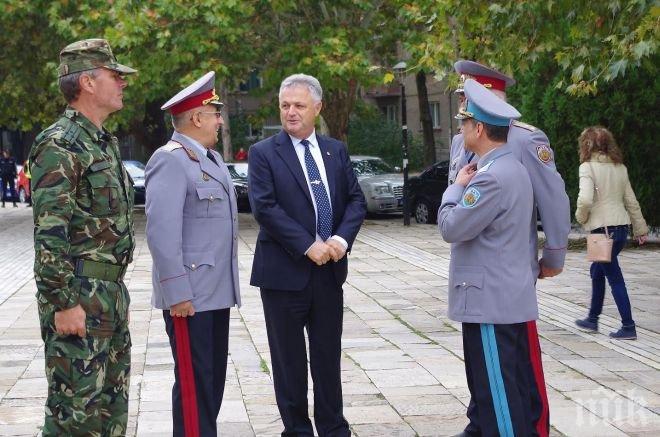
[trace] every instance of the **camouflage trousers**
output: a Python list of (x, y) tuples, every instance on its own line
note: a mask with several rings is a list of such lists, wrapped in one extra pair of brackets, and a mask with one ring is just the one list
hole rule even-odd
[(76, 286), (80, 285), (80, 304), (87, 314), (86, 322), (87, 334), (85, 338), (72, 335), (63, 336), (56, 333), (54, 323), (54, 307), (41, 295), (37, 294), (42, 337), (45, 344), (45, 367), (48, 384), (48, 397), (46, 403), (43, 436), (123, 436), (126, 432), (128, 409), (131, 340), (128, 325), (129, 294), (123, 282), (111, 282), (90, 278), (76, 278)]

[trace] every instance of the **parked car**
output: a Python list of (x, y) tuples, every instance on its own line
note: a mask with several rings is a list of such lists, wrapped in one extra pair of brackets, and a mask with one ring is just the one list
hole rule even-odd
[(18, 195), (20, 203), (27, 203), (31, 195), (30, 181), (25, 174), (24, 166), (18, 165), (18, 172), (16, 182), (16, 188)]
[(371, 213), (397, 213), (402, 212), (403, 200), (403, 176), (394, 168), (378, 157), (370, 156), (350, 156), (351, 162), (359, 183), (367, 202), (367, 211)]
[(227, 163), (228, 167), (230, 164), (234, 169), (237, 174), (241, 177), (246, 178), (248, 177), (248, 163), (246, 162), (230, 162), (232, 163)]
[(239, 212), (250, 212), (250, 207), (248, 195), (247, 172), (248, 163), (226, 163), (227, 167), (231, 176), (236, 191), (237, 207)]
[(134, 195), (134, 205), (145, 204), (145, 193), (146, 195), (145, 186), (145, 165), (139, 161), (133, 160), (123, 160), (123, 165), (133, 181)]
[(436, 223), (437, 219), (437, 212), (441, 203), (442, 195), (447, 188), (448, 182), (449, 161), (441, 161), (424, 170), (420, 175), (409, 178), (409, 192), (412, 209), (413, 214), (417, 223), (428, 224)]

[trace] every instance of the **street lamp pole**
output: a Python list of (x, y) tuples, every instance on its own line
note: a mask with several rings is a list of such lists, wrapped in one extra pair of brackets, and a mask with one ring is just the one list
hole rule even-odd
[(410, 226), (410, 221), (409, 187), (408, 178), (408, 165), (409, 161), (408, 150), (407, 114), (406, 107), (405, 82), (404, 84), (406, 64), (405, 62), (400, 62), (394, 66), (394, 73), (398, 78), (400, 84), (401, 106), (402, 138), (402, 149), (403, 191), (403, 216), (404, 226)]

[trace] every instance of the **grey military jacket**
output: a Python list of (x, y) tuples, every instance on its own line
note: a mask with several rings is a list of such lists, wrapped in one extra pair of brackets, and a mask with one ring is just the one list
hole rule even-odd
[(479, 160), (477, 173), (467, 187), (455, 184), (449, 186), (443, 195), (442, 202), (439, 212), (438, 227), (443, 238), (451, 244), (448, 314), (451, 319), (462, 322), (504, 324), (519, 323), (537, 319), (538, 313), (535, 286), (536, 276), (533, 272), (527, 255), (529, 248), (529, 230), (533, 217), (533, 193), (530, 179), (525, 169), (512, 153), (510, 145), (502, 145)]
[[(547, 137), (543, 131), (531, 125), (518, 121), (511, 121), (507, 142), (513, 154), (526, 168), (532, 183), (535, 206), (538, 210), (546, 239), (542, 255), (544, 265), (553, 268), (563, 268), (571, 222), (569, 198), (566, 193), (564, 181), (555, 166), (554, 155)], [(453, 183), (459, 170), (468, 163), (468, 159), (473, 154), (465, 151), (462, 133), (452, 139), (450, 154), (449, 184)], [(538, 256), (537, 227), (533, 220), (529, 235), (529, 251), (534, 272), (538, 276), (539, 269)]]
[(153, 286), (152, 305), (159, 309), (166, 309), (177, 303), (191, 300), (196, 312), (227, 308), (241, 304), (238, 278), (237, 249), (238, 228), (236, 200), (232, 179), (219, 153), (212, 151), (219, 165), (214, 163), (204, 155), (198, 153), (191, 139), (184, 135), (175, 132), (170, 142), (156, 151), (147, 163), (145, 177), (146, 193), (147, 241), (153, 260), (152, 280)]

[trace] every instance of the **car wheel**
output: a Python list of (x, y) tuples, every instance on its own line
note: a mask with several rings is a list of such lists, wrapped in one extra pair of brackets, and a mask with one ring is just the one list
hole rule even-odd
[(415, 219), (417, 223), (423, 224), (427, 224), (431, 223), (430, 219), (431, 211), (429, 203), (425, 200), (419, 200), (416, 204), (414, 210)]
[(19, 190), (19, 199), (20, 203), (25, 203), (27, 202), (27, 198), (26, 194), (25, 189), (21, 187)]

